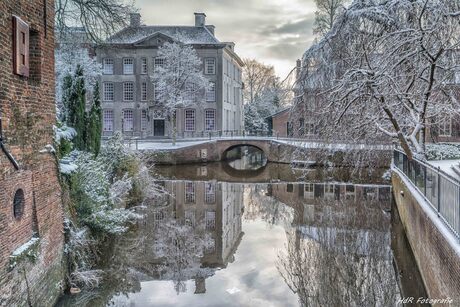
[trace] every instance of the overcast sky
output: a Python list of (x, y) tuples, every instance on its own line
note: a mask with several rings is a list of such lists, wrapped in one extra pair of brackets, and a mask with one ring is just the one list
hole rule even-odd
[(296, 59), (301, 57), (303, 53), (313, 40), (312, 29), (315, 8), (314, 0), (135, 0), (135, 4), (140, 10), (144, 24), (166, 25), (170, 24), (183, 25), (194, 25), (194, 12), (204, 12), (207, 16), (206, 23), (216, 25), (215, 34), (220, 41), (232, 41), (236, 43), (236, 52), (242, 57), (254, 58), (260, 61), (274, 66), (277, 74), (283, 79), (294, 66)]

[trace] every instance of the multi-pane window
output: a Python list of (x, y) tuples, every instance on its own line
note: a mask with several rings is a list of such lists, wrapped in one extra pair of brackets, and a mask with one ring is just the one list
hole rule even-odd
[(206, 211), (205, 216), (205, 221), (206, 229), (211, 230), (215, 228), (215, 220), (216, 212), (214, 211)]
[(134, 59), (132, 58), (124, 58), (123, 61), (123, 74), (133, 74), (134, 72)]
[(124, 82), (123, 85), (123, 100), (126, 101), (133, 101), (134, 99), (134, 83), (132, 82)]
[(187, 82), (185, 86), (185, 95), (184, 100), (189, 103), (192, 103), (196, 101), (196, 94), (197, 88), (195, 84), (196, 83), (188, 82)]
[(195, 225), (195, 212), (191, 210), (186, 210), (185, 213), (185, 221), (186, 225), (194, 227)]
[(155, 101), (159, 101), (161, 97), (162, 93), (159, 87), (157, 82), (156, 82), (153, 84), (154, 88), (154, 99)]
[(111, 82), (104, 82), (103, 85), (103, 100), (106, 101), (113, 101), (114, 99), (114, 84)]
[(439, 132), (439, 136), (449, 136), (449, 138), (452, 134), (452, 127), (451, 122), (452, 124), (452, 119), (450, 116), (446, 116), (446, 117), (441, 118), (438, 125)]
[(185, 185), (185, 202), (188, 203), (194, 203), (195, 201), (195, 183), (193, 182), (186, 182)]
[(113, 131), (113, 110), (104, 110), (103, 115), (103, 131)]
[(215, 125), (216, 113), (214, 109), (206, 109), (205, 112), (205, 130), (207, 131), (211, 131), (215, 130)]
[(216, 68), (215, 61), (216, 63), (215, 58), (206, 58), (205, 61), (205, 74), (215, 74), (215, 66)]
[(216, 85), (214, 81), (210, 81), (209, 84), (209, 86), (206, 91), (206, 101), (209, 102), (214, 102), (216, 98), (216, 93), (215, 89)]
[(164, 67), (165, 63), (165, 59), (164, 58), (156, 57), (158, 58), (154, 58), (154, 71), (157, 71), (159, 67)]
[(141, 113), (141, 129), (142, 131), (146, 131), (147, 129), (147, 124), (148, 120), (147, 115), (147, 110), (142, 110)]
[(206, 182), (205, 185), (205, 203), (210, 204), (214, 203), (215, 201), (215, 184), (212, 182)]
[(147, 99), (147, 82), (142, 82), (141, 85), (141, 101), (146, 101)]
[(123, 113), (123, 131), (133, 131), (134, 122), (133, 119), (133, 110), (124, 110)]
[(104, 58), (103, 61), (103, 74), (113, 74), (114, 62), (114, 60), (110, 58)]
[(141, 58), (141, 74), (147, 74), (147, 58)]
[(195, 129), (195, 110), (193, 109), (188, 109), (186, 110), (185, 111), (185, 131), (194, 131)]

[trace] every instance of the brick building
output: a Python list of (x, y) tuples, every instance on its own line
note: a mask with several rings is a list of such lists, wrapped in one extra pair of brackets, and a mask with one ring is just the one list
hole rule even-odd
[(122, 131), (125, 136), (160, 137), (170, 136), (172, 126), (155, 96), (155, 86), (151, 79), (155, 65), (162, 65), (164, 60), (157, 56), (158, 48), (166, 42), (176, 42), (193, 46), (202, 62), (203, 72), (212, 85), (205, 95), (204, 101), (183, 109), (178, 109), (176, 125), (179, 137), (197, 136), (222, 130), (229, 133), (243, 130), (242, 69), (243, 63), (234, 50), (234, 42), (221, 42), (214, 36), (214, 26), (206, 24), (206, 15), (202, 13), (195, 13), (195, 24), (191, 26), (149, 26), (140, 24), (140, 14), (131, 14), (130, 25), (110, 38), (96, 49), (97, 57), (103, 67), (103, 73), (101, 77), (101, 93), (103, 113), (103, 131), (105, 136), (109, 136), (115, 131)]
[(54, 80), (54, 0), (16, 0), (18, 1), (0, 1), (0, 71), (0, 113), (2, 130), (0, 156), (0, 306), (49, 306), (53, 304), (60, 292), (60, 285), (63, 275), (62, 255), (63, 247), (63, 212), (61, 202), (61, 193), (55, 157), (44, 146), (54, 143), (52, 126), (55, 121)]

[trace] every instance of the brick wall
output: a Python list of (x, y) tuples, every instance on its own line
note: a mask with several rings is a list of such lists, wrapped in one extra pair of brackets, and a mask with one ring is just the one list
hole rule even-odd
[[(53, 155), (47, 152), (40, 152), (46, 144), (52, 144), (52, 126), (55, 120), (54, 85), (54, 0), (17, 0), (13, 1), (0, 1), (0, 72), (0, 113), (6, 146), (21, 166), (17, 171), (0, 150), (0, 306), (21, 306), (30, 304), (34, 306), (48, 306), (53, 304), (60, 292), (60, 284), (63, 274), (62, 258), (63, 244), (63, 213), (61, 201), (61, 194), (56, 163)], [(27, 78), (13, 73), (13, 15), (18, 16), (30, 26), (30, 76)], [(10, 257), (14, 251), (30, 240), (34, 236), (39, 238), (35, 261), (24, 259), (11, 266)], [(15, 217), (13, 206), (14, 194), (21, 188), (24, 194), (23, 211), (21, 217)]]
[(287, 137), (288, 135), (288, 130), (287, 126), (289, 121), (290, 116), (290, 112), (289, 110), (285, 110), (285, 111), (279, 113), (273, 116), (272, 119), (273, 125), (272, 130), (273, 136), (283, 137)]
[(393, 171), (392, 180), (393, 188), (395, 199), (402, 223), (419, 269), (426, 289), (430, 298), (442, 299), (451, 298), (454, 302), (449, 306), (460, 306), (460, 255), (447, 239), (441, 230), (435, 224), (426, 210), (431, 208), (422, 208), (398, 174)]

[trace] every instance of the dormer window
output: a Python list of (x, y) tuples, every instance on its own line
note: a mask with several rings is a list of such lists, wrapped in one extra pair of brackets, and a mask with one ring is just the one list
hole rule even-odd
[(132, 58), (124, 58), (123, 61), (123, 74), (127, 75), (135, 73), (134, 72), (134, 59)]

